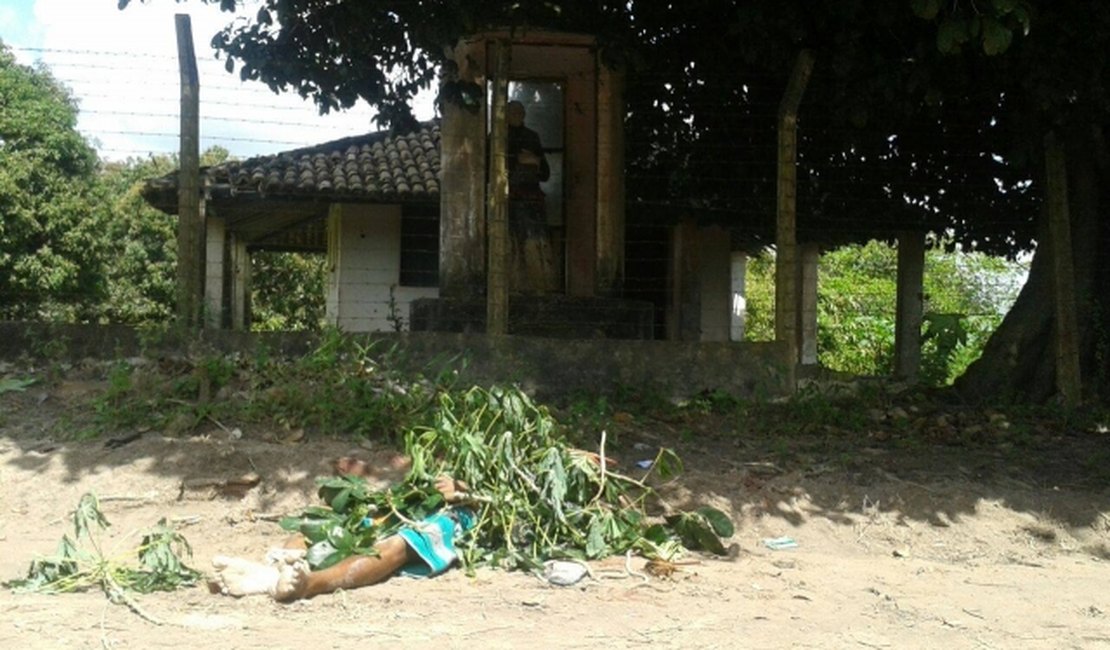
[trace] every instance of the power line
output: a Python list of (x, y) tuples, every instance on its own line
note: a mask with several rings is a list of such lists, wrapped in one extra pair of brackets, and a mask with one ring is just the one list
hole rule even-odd
[[(268, 144), (294, 145), (299, 146), (304, 145), (305, 141), (288, 141), (248, 138), (233, 136), (205, 136), (201, 139)], [(128, 135), (144, 137), (168, 137), (177, 138), (181, 134), (175, 133), (149, 132), (139, 131), (117, 130), (100, 130), (96, 132), (100, 134), (121, 135)]]
[[(103, 50), (52, 48), (11, 45), (12, 49), (28, 52), (53, 53), (87, 55), (122, 57), (134, 58), (137, 57), (161, 59), (177, 60), (177, 55), (162, 55), (143, 52), (138, 52)], [(195, 57), (199, 60), (210, 61), (218, 61), (218, 59), (211, 57)]]
[[(331, 124), (320, 124), (305, 122), (297, 122), (273, 120), (250, 119), (248, 123), (280, 126), (303, 127), (318, 130), (351, 131), (347, 126)], [(134, 117), (161, 118), (168, 118), (179, 119), (179, 113), (150, 113), (134, 111), (94, 110), (83, 110), (80, 114), (116, 115)], [(241, 117), (206, 116), (202, 114), (201, 121), (213, 121), (228, 122), (240, 124), (248, 122)]]

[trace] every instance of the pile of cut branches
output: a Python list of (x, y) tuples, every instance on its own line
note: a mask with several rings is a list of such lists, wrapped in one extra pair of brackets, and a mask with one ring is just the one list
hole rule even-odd
[[(666, 481), (682, 470), (681, 462), (671, 450), (661, 449), (647, 474), (638, 478), (615, 471), (605, 457), (604, 436), (598, 454), (572, 448), (560, 434), (558, 424), (547, 410), (516, 389), (474, 387), (467, 391), (441, 394), (432, 424), (407, 432), (404, 447), (413, 464), (403, 482), (386, 490), (372, 491), (362, 479), (350, 476), (320, 480), (320, 494), (328, 506), (309, 508), (298, 517), (285, 518), (283, 528), (302, 531), (310, 544), (309, 561), (316, 569), (326, 567), (353, 553), (372, 553), (373, 543), (445, 506), (433, 484), (444, 473), (467, 483), (478, 524), (458, 541), (464, 566), (483, 564), (531, 569), (552, 558), (595, 559), (632, 550), (654, 559), (673, 560), (686, 548), (726, 553), (721, 539), (733, 535), (733, 524), (723, 512), (707, 507), (691, 512), (670, 512), (647, 482), (650, 474)], [(662, 517), (648, 517), (647, 505), (661, 506)]]

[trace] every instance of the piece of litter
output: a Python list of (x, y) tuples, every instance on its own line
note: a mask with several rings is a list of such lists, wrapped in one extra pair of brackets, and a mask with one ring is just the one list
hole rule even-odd
[(653, 460), (641, 460), (636, 462), (637, 467), (643, 469), (647, 469), (651, 468), (653, 464)]
[(554, 560), (549, 560), (544, 565), (544, 579), (550, 583), (559, 586), (569, 586), (578, 582), (588, 574), (588, 569), (580, 563), (574, 562)]
[(780, 550), (796, 548), (798, 547), (797, 541), (789, 537), (779, 537), (777, 538), (771, 538), (763, 539), (762, 542), (764, 546), (772, 550)]

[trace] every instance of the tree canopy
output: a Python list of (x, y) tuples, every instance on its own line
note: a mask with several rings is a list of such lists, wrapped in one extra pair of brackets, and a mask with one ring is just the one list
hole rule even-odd
[(0, 42), (0, 228), (0, 318), (23, 318), (39, 315), (42, 310), (62, 310), (83, 319), (105, 289), (98, 273), (101, 245), (97, 216), (89, 199), (96, 171), (97, 155), (76, 128), (77, 108), (70, 94), (47, 70), (18, 64), (9, 49)]
[[(773, 233), (774, 169), (774, 123), (778, 102), (798, 50), (815, 51), (818, 67), (802, 108), (804, 182), (800, 226), (803, 238), (855, 241), (905, 228), (954, 229), (956, 241), (990, 251), (1011, 253), (1031, 246), (1034, 235), (1026, 196), (1035, 152), (1009, 136), (1024, 132), (1039, 115), (1011, 116), (1013, 107), (1044, 105), (1050, 111), (1060, 106), (1062, 76), (1044, 70), (1071, 58), (1044, 55), (1062, 42), (1056, 20), (1080, 27), (1105, 12), (1062, 9), (1055, 3), (997, 0), (975, 3), (910, 0), (895, 3), (707, 0), (664, 2), (517, 0), (371, 0), (321, 3), (310, 0), (264, 0), (255, 13), (237, 17), (211, 41), (243, 79), (257, 79), (276, 91), (292, 90), (313, 99), (324, 112), (366, 101), (378, 108), (381, 121), (403, 126), (411, 121), (410, 103), (418, 90), (434, 86), (447, 49), (463, 36), (488, 27), (545, 28), (594, 33), (607, 61), (623, 64), (628, 72), (629, 197), (639, 204), (639, 218), (673, 214), (676, 206), (729, 225), (743, 224), (756, 244)], [(233, 0), (203, 0), (231, 12), (242, 10)], [(1087, 92), (1088, 73), (1077, 73), (1071, 87)], [(1092, 54), (1102, 42), (1094, 37), (1079, 39)], [(1082, 60), (1088, 71), (1096, 71), (1101, 54)]]

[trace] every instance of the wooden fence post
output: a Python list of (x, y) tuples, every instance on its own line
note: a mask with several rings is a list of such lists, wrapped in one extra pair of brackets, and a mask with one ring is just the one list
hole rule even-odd
[(492, 131), (490, 139), (489, 172), (489, 186), (487, 192), (488, 249), (487, 314), (486, 332), (491, 335), (503, 335), (507, 333), (509, 301), (507, 270), (508, 246), (508, 214), (507, 135), (506, 109), (508, 98), (508, 74), (511, 53), (509, 41), (505, 39), (498, 39), (495, 52), (496, 57), (492, 111)]
[(797, 112), (814, 63), (814, 56), (810, 50), (801, 50), (779, 106), (778, 121), (778, 154), (775, 301), (775, 327), (776, 339), (788, 346), (788, 381), (791, 388), (795, 386), (796, 367), (799, 361), (798, 330), (798, 295), (796, 225), (797, 197)]
[(923, 310), (923, 281), (925, 254), (925, 233), (918, 231), (905, 231), (898, 234), (897, 243), (897, 291), (896, 302), (894, 374), (910, 383), (916, 382), (920, 371)]
[(180, 142), (178, 191), (177, 274), (177, 316), (181, 324), (189, 328), (201, 325), (204, 263), (204, 222), (200, 207), (199, 172), (199, 83), (194, 50), (190, 16), (176, 13), (175, 18), (180, 74)]

